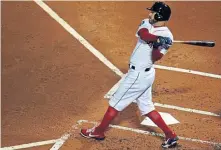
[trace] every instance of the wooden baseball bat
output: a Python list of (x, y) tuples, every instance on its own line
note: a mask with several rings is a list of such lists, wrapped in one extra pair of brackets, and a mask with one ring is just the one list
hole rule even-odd
[(215, 46), (215, 42), (211, 41), (173, 41), (173, 43), (185, 44), (198, 46), (209, 47), (214, 47)]

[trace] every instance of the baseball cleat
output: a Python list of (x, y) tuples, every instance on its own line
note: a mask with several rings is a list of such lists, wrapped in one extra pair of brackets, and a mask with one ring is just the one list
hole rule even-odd
[(86, 138), (92, 138), (96, 140), (104, 140), (105, 138), (105, 137), (104, 133), (96, 133), (95, 131), (95, 127), (94, 127), (90, 129), (81, 129), (81, 133), (80, 131), (81, 136), (85, 137)]
[(163, 144), (162, 142), (162, 146), (161, 144), (162, 148), (171, 148), (176, 146), (177, 144), (178, 139), (179, 140), (177, 136), (174, 138), (168, 138)]

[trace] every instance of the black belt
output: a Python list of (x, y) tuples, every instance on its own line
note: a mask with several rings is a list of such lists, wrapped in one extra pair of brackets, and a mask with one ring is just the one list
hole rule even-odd
[[(134, 70), (135, 70), (136, 67), (132, 65), (129, 64), (129, 68), (130, 68)], [(152, 68), (146, 68), (144, 71), (146, 72), (150, 70)]]

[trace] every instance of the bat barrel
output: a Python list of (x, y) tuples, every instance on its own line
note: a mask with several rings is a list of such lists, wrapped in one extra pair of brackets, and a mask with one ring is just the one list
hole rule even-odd
[(199, 46), (210, 47), (214, 47), (215, 46), (215, 42), (211, 41), (173, 41), (173, 43), (176, 43), (185, 44)]

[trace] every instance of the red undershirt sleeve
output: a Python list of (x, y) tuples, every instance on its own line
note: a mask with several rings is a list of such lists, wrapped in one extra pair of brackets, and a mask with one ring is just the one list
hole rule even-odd
[(160, 60), (160, 59), (165, 55), (161, 53), (159, 49), (154, 49), (152, 52), (152, 58), (153, 62)]
[[(150, 42), (156, 41), (158, 37), (157, 36), (150, 33), (149, 34), (149, 30), (146, 28), (141, 28), (138, 32), (138, 34), (142, 40)], [(152, 52), (152, 59), (154, 62), (160, 60), (164, 55), (165, 54), (161, 53), (160, 49), (154, 49)]]
[(149, 30), (145, 28), (141, 28), (138, 32), (138, 34), (142, 40), (151, 42), (156, 41), (158, 37), (157, 36), (150, 33), (149, 34)]

